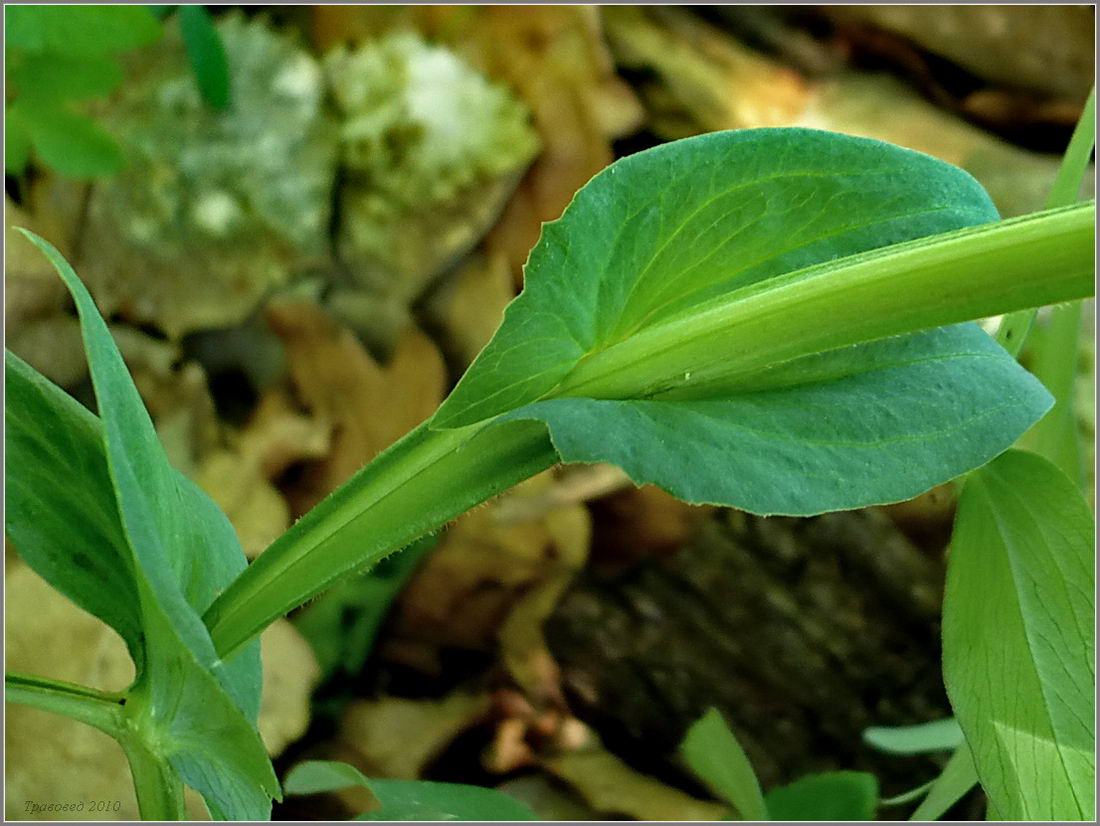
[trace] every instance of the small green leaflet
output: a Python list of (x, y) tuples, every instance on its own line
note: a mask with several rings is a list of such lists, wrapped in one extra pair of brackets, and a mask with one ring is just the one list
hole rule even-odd
[[(966, 172), (926, 156), (878, 142), (804, 129), (765, 129), (715, 133), (666, 144), (620, 160), (585, 185), (560, 220), (547, 225), (526, 267), (526, 289), (509, 308), (499, 331), (431, 421), (432, 429), (454, 428), (498, 416), (542, 420), (563, 461), (618, 463), (637, 484), (653, 483), (690, 502), (724, 504), (763, 514), (806, 515), (910, 498), (999, 454), (1050, 407), (1049, 394), (972, 323), (844, 348), (696, 386), (688, 372), (670, 386), (641, 387), (630, 397), (600, 397), (598, 385), (585, 398), (555, 391), (588, 361), (671, 319), (681, 319), (717, 298), (809, 266), (906, 241), (998, 219), (986, 193)], [(774, 339), (758, 342), (764, 352), (784, 339), (782, 319), (776, 318)]]
[(296, 766), (284, 779), (286, 794), (313, 794), (357, 786), (367, 787), (381, 804), (381, 808), (355, 818), (364, 821), (522, 821), (538, 820), (537, 816), (521, 802), (501, 792), (471, 785), (425, 781), (370, 779), (348, 764), (332, 761), (307, 761)]
[[(25, 233), (48, 257), (71, 292), (78, 308), (101, 418), (78, 412), (74, 402), (8, 354), (8, 374), (17, 380), (6, 410), (9, 458), (25, 468), (37, 462), (40, 468), (16, 486), (17, 501), (8, 516), (7, 529), (31, 566), (76, 602), (111, 624), (127, 641), (139, 670), (125, 709), (132, 732), (172, 765), (182, 779), (202, 793), (213, 816), (224, 819), (266, 819), (279, 787), (254, 723), (259, 709), (261, 673), (257, 643), (229, 663), (217, 657), (200, 615), (219, 592), (245, 567), (245, 559), (228, 519), (204, 493), (169, 465), (131, 378), (88, 292), (55, 248), (31, 233)], [(70, 489), (94, 498), (78, 508), (63, 491)], [(49, 449), (45, 444), (67, 428), (68, 437)], [(104, 581), (118, 583), (119, 593), (103, 594)], [(104, 606), (106, 598), (129, 600), (127, 606)], [(93, 551), (86, 545), (102, 536), (105, 547)], [(43, 514), (52, 517), (48, 523), (27, 524)], [(74, 504), (72, 513), (56, 514), (56, 508)], [(53, 501), (54, 514), (34, 500)], [(74, 478), (100, 487), (76, 488)], [(73, 522), (73, 513), (84, 515), (90, 523)], [(84, 530), (97, 532), (80, 539)]]
[(679, 750), (692, 771), (703, 780), (711, 791), (731, 804), (743, 820), (767, 820), (767, 811), (759, 783), (749, 759), (717, 709), (711, 707), (706, 714), (692, 725)]
[(191, 67), (203, 98), (209, 105), (217, 109), (225, 109), (230, 104), (230, 79), (227, 55), (221, 38), (205, 8), (200, 5), (184, 5), (179, 7), (179, 21)]
[(963, 744), (963, 735), (955, 718), (948, 718), (910, 726), (886, 727), (870, 727), (863, 731), (863, 740), (873, 747), (881, 751), (897, 754), (915, 754), (929, 752), (954, 750)]
[(878, 782), (870, 773), (850, 771), (837, 771), (808, 775), (790, 784), (772, 790), (765, 798), (769, 819), (777, 821), (852, 821), (873, 820), (878, 798)]
[(160, 25), (147, 7), (118, 5), (65, 6), (29, 5), (5, 7), (6, 39), (5, 64), (13, 96), (5, 114), (5, 125), (11, 135), (7, 140), (6, 172), (19, 175), (28, 162), (32, 148), (44, 164), (61, 174), (72, 178), (89, 178), (121, 171), (125, 162), (117, 143), (90, 118), (71, 108), (71, 103), (109, 94), (124, 77), (114, 54), (154, 42), (161, 34)]
[(954, 805), (977, 784), (978, 779), (969, 747), (963, 742), (951, 757), (941, 773), (931, 784), (925, 798), (909, 819), (913, 821), (926, 821), (937, 820)]
[(1073, 482), (1047, 460), (1032, 454), (1012, 450), (969, 476), (960, 498), (949, 559), (943, 622), (945, 684), (958, 720), (967, 739), (981, 783), (998, 815), (1009, 820), (1091, 820), (1095, 818), (1094, 519)]

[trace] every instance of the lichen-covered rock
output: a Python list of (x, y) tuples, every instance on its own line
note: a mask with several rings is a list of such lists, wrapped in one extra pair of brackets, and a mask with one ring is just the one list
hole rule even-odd
[(232, 101), (225, 111), (214, 110), (202, 101), (179, 39), (170, 36), (137, 58), (130, 76), (135, 78), (101, 116), (103, 121), (126, 147), (128, 168), (97, 186), (90, 199), (81, 268), (105, 314), (118, 312), (135, 321), (154, 324), (174, 338), (195, 329), (229, 325), (241, 321), (270, 287), (285, 282), (294, 272), (327, 260), (332, 185), (336, 166), (336, 126), (325, 110), (324, 75), (317, 61), (294, 38), (277, 31), (262, 20), (229, 13), (217, 23), (228, 56)]
[(385, 346), (405, 323), (407, 306), (420, 295), (430, 280), (469, 249), (488, 229), (540, 146), (525, 105), (504, 87), (492, 83), (444, 47), (430, 45), (414, 33), (400, 31), (355, 48), (337, 48), (326, 57), (325, 65), (333, 96), (342, 117), (341, 142), (345, 179), (340, 194), (339, 255), (352, 277), (351, 300), (337, 299), (334, 306), (369, 338)]

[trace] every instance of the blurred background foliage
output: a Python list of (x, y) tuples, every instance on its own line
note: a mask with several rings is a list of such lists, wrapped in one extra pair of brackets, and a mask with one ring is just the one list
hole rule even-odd
[[(172, 461), (220, 502), (252, 557), (365, 462), (429, 414), (493, 332), (522, 282), (522, 265), (544, 222), (558, 217), (580, 185), (617, 157), (702, 131), (797, 125), (869, 136), (917, 149), (968, 169), (987, 188), (1005, 217), (1040, 209), (1094, 77), (1092, 6), (747, 6), (713, 7), (472, 6), (6, 7), (6, 318), (8, 347), (94, 409), (76, 318), (58, 279), (11, 227), (28, 226), (60, 247), (89, 285), (128, 363)], [(264, 634), (265, 699), (260, 728), (281, 774), (303, 758), (344, 759), (370, 775), (469, 782), (504, 788), (550, 819), (718, 819), (726, 813), (675, 756), (687, 726), (712, 705), (723, 711), (768, 789), (820, 770), (873, 771), (887, 797), (931, 779), (947, 754), (900, 757), (877, 752), (860, 738), (867, 726), (913, 724), (949, 715), (939, 670), (938, 613), (954, 492), (946, 486), (908, 503), (810, 519), (762, 519), (728, 510), (685, 506), (653, 488), (636, 489), (612, 466), (554, 468), (317, 600)], [(19, 818), (24, 799), (121, 799), (123, 810), (100, 817), (137, 816), (122, 754), (99, 733), (28, 708), (10, 707), (6, 721), (8, 817)], [(7, 547), (7, 666), (114, 690), (130, 678), (122, 641), (43, 584)], [(288, 800), (276, 818), (344, 818), (373, 805), (366, 790)], [(1093, 444), (1094, 326), (1088, 312), (1078, 352), (1076, 414), (1087, 444)], [(948, 816), (980, 819), (984, 804), (975, 791)]]

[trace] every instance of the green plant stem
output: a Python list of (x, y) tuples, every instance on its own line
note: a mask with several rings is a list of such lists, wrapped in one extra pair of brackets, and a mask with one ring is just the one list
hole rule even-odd
[[(699, 381), (739, 380), (786, 360), (831, 348), (1092, 294), (1093, 203), (1031, 217), (971, 229), (810, 268), (722, 298), (693, 313), (647, 330), (582, 362), (551, 395), (587, 395), (597, 398), (634, 398), (689, 385), (693, 373)], [(527, 421), (487, 422), (449, 430), (430, 430), (426, 422), (383, 453), (278, 539), (226, 589), (203, 616), (220, 657), (229, 658), (276, 618), (309, 600), (344, 574), (368, 566), (514, 484), (552, 465), (557, 458), (543, 425)]]
[(178, 776), (165, 760), (154, 753), (136, 736), (124, 736), (119, 739), (129, 763), (136, 794), (140, 816), (143, 820), (164, 821), (176, 821), (189, 819), (184, 800), (183, 785)]
[(542, 424), (516, 421), (440, 431), (429, 430), (425, 422), (380, 455), (278, 539), (230, 585), (203, 616), (220, 657), (229, 658), (273, 620), (305, 602), (346, 573), (369, 566), (480, 503), (558, 461)]
[[(1087, 99), (1055, 178), (1045, 205), (1047, 210), (1067, 206), (1075, 202), (1095, 144), (1095, 86)], [(1014, 356), (1019, 356), (1033, 327), (1037, 309), (1031, 308), (1006, 315), (1002, 320), (996, 335), (997, 341)]]
[(67, 716), (92, 726), (116, 738), (124, 728), (123, 709), (120, 696), (98, 691), (94, 689), (62, 681), (9, 671), (5, 676), (5, 696), (6, 700)]
[(182, 785), (178, 777), (166, 762), (151, 751), (128, 725), (125, 698), (122, 694), (102, 692), (85, 686), (17, 672), (8, 672), (5, 676), (5, 700), (64, 715), (99, 729), (117, 740), (126, 754), (131, 769), (141, 817), (146, 820), (186, 820)]
[(708, 304), (639, 333), (583, 360), (551, 395), (600, 398), (636, 398), (674, 392), (687, 396), (694, 386), (701, 390), (724, 384), (740, 387), (764, 379), (768, 367), (791, 359), (852, 344), (1036, 306), (1091, 296), (1094, 292), (1093, 269), (1095, 202), (954, 232), (812, 267), (722, 296)]
[(1081, 328), (1082, 302), (1073, 303), (1051, 308), (1050, 317), (1045, 325), (1040, 324), (1034, 329), (1028, 364), (1031, 370), (1043, 383), (1055, 398), (1055, 405), (1021, 440), (1020, 445), (1048, 458), (1078, 485), (1084, 483), (1075, 406), (1078, 355), (1077, 351)]

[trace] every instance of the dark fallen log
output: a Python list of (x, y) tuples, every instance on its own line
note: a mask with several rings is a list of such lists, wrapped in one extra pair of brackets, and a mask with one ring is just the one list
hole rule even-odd
[(724, 509), (705, 520), (696, 539), (675, 554), (642, 562), (615, 577), (586, 572), (577, 579), (547, 623), (546, 636), (561, 669), (572, 709), (602, 735), (607, 746), (642, 769), (679, 782), (686, 779), (674, 753), (689, 724), (714, 704), (735, 729), (766, 789), (810, 772), (842, 768), (872, 771), (880, 778), (884, 795), (900, 792), (935, 776), (937, 758), (884, 756), (863, 744), (860, 733), (868, 726), (913, 724), (951, 715), (940, 675), (939, 615), (943, 573), (942, 559), (917, 549), (882, 512), (874, 509), (805, 519), (757, 517)]

